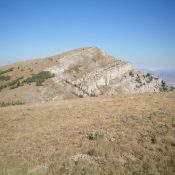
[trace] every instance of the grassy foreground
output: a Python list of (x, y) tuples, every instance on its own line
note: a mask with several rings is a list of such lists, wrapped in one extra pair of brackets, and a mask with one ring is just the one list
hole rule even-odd
[(4, 108), (0, 108), (0, 174), (15, 175), (26, 174), (30, 175), (37, 174), (47, 174), (51, 175), (64, 174), (111, 174), (133, 175), (156, 174), (171, 175), (175, 174), (175, 93), (162, 93), (158, 94), (143, 94), (101, 98), (92, 98), (69, 100), (41, 104), (16, 106), (11, 106)]

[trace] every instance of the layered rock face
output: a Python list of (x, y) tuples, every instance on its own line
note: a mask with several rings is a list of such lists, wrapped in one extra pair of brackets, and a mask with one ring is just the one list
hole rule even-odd
[[(95, 47), (90, 47), (86, 48), (82, 48), (63, 53), (55, 56), (48, 57), (41, 59), (34, 59), (5, 66), (1, 68), (0, 93), (0, 102), (18, 101), (30, 104), (31, 103), (53, 101), (90, 96), (112, 96), (118, 94), (143, 93), (148, 92), (158, 92), (172, 90), (174, 89), (168, 86), (167, 86), (165, 82), (160, 79), (155, 77), (150, 74), (146, 74), (133, 69), (132, 64), (114, 57)], [(55, 73), (54, 77), (49, 73)]]
[(46, 70), (51, 72), (55, 74), (55, 78), (54, 79), (55, 85), (61, 86), (65, 89), (65, 93), (69, 93), (68, 92), (81, 97), (86, 96), (113, 95), (121, 93), (135, 93), (154, 92), (158, 92), (167, 90), (167, 86), (162, 80), (155, 77), (149, 74), (144, 74), (138, 71), (134, 70), (131, 63), (122, 61), (114, 57), (107, 54), (99, 48), (93, 47), (88, 47), (90, 48), (85, 48), (74, 50), (65, 54), (59, 56), (58, 64), (52, 67), (47, 68)]

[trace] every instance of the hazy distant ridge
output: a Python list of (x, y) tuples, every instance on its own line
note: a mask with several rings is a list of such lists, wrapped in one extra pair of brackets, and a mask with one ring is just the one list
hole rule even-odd
[(175, 85), (175, 69), (158, 69), (154, 70), (148, 69), (139, 69), (139, 70), (153, 74), (153, 75), (158, 77), (166, 81), (167, 83), (168, 84)]

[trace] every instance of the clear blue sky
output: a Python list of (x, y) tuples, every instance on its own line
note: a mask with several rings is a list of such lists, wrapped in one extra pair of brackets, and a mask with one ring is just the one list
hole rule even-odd
[(175, 0), (0, 0), (0, 65), (8, 64), (14, 62), (39, 57), (43, 57), (57, 54), (61, 52), (76, 48), (87, 46), (95, 46), (99, 47), (113, 55), (132, 62), (137, 66), (142, 67), (163, 67), (170, 68), (175, 67)]

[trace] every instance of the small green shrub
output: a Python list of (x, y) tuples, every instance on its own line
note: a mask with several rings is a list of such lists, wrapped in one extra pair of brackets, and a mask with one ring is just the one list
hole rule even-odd
[(139, 76), (138, 78), (137, 76), (136, 81), (140, 84), (142, 84), (142, 82)]
[(150, 83), (153, 79), (153, 76), (150, 76), (149, 79)]
[(18, 82), (22, 79), (23, 79), (23, 75), (22, 77), (16, 79), (8, 83), (7, 85), (10, 86), (10, 87), (15, 85), (19, 83)]
[(156, 79), (149, 73), (147, 73), (146, 76), (147, 79), (146, 80), (147, 83), (149, 83), (154, 79)]
[(20, 87), (18, 86), (22, 86), (21, 85), (20, 81), (17, 81), (17, 83), (11, 86), (10, 85), (10, 89), (14, 89)]
[(167, 87), (166, 82), (162, 80), (161, 83), (162, 87), (161, 85), (160, 91), (163, 91), (161, 92), (166, 91), (168, 90)]
[(13, 101), (11, 102), (0, 102), (0, 107), (12, 106), (17, 105), (21, 105), (25, 103), (18, 101)]
[(8, 86), (6, 85), (8, 84), (5, 84), (0, 86), (0, 91)]
[(14, 70), (14, 68), (9, 68), (9, 69), (2, 71), (0, 71), (0, 75), (10, 72)]
[(162, 80), (161, 83), (164, 88), (166, 85), (165, 81)]
[(134, 77), (134, 75), (133, 71), (130, 71), (129, 74), (131, 77)]
[(2, 76), (4, 75), (0, 76), (0, 81), (8, 81), (10, 78), (10, 76)]
[(43, 84), (42, 84), (44, 81), (40, 79), (36, 81), (36, 86), (43, 86)]
[(83, 95), (81, 94), (78, 96), (81, 98), (83, 98)]
[(98, 129), (89, 133), (88, 134), (88, 139), (91, 140), (96, 140), (100, 139), (104, 137), (105, 131), (102, 129)]
[(146, 77), (150, 77), (151, 75), (152, 74), (148, 73), (147, 72)]
[(91, 150), (87, 151), (87, 154), (91, 156), (96, 156), (97, 155), (97, 151), (94, 149), (89, 149)]

